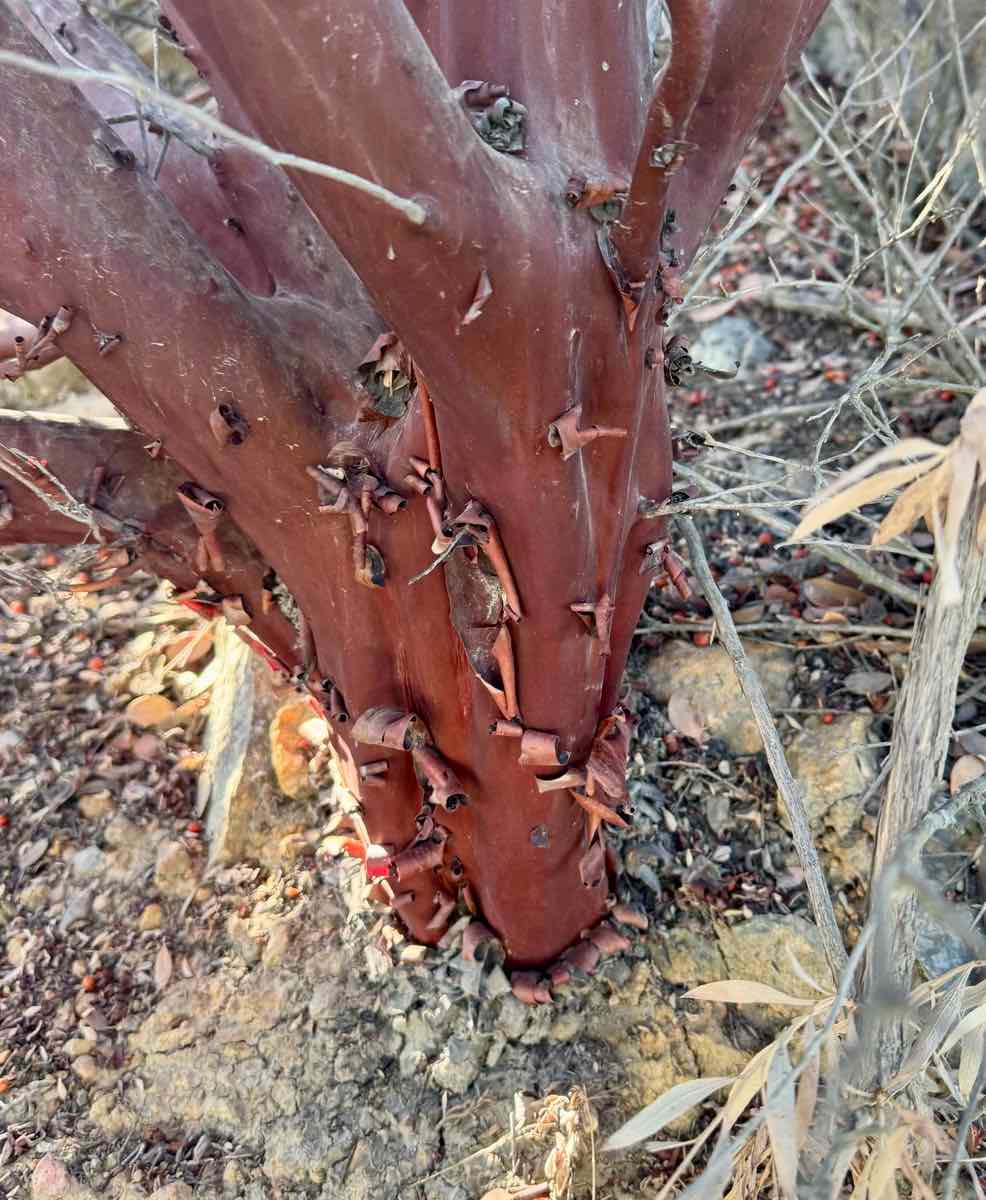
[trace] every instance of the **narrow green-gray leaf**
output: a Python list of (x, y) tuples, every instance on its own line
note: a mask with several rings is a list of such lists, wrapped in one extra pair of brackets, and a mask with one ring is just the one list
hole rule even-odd
[(694, 1079), (674, 1086), (620, 1127), (603, 1145), (603, 1151), (621, 1150), (641, 1142), (707, 1099), (717, 1091), (733, 1083), (735, 1076)]

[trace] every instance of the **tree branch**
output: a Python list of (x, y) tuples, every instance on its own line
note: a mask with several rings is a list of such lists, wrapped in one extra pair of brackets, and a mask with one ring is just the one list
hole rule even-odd
[[(239, 595), (252, 617), (250, 629), (290, 667), (295, 659), (294, 629), (276, 607), (272, 611), (262, 595), (265, 564), (235, 528), (223, 529), (224, 571), (207, 570), (203, 577), (195, 566), (196, 535), (176, 494), (185, 477), (173, 463), (149, 455), (145, 438), (118, 419), (96, 420), (0, 409), (0, 479), (6, 519), (0, 526), (0, 545), (35, 544), (75, 545), (88, 540), (95, 551), (112, 543), (130, 548), (135, 563), (172, 582), (182, 591), (194, 589), (202, 577), (220, 595)], [(45, 498), (45, 491), (52, 493), (54, 502)]]
[(691, 565), (714, 616), (721, 641), (731, 660), (739, 683), (748, 701), (764, 747), (767, 759), (790, 820), (796, 849), (803, 869), (811, 907), (834, 981), (841, 978), (847, 962), (846, 952), (836, 920), (827, 884), (811, 831), (803, 789), (792, 774), (759, 677), (747, 658), (727, 604), (711, 573), (700, 536), (693, 521), (686, 517), (676, 521), (687, 542)]

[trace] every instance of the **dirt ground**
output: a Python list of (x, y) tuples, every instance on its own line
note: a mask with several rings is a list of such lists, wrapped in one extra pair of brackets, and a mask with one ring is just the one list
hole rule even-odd
[[(358, 866), (332, 853), (334, 794), (324, 778), (285, 803), (283, 830), (265, 855), (214, 867), (195, 795), (214, 655), (200, 629), (181, 618), (150, 579), (114, 593), (65, 601), (47, 591), (42, 578), (61, 569), (63, 555), (42, 551), (7, 556), (0, 577), (0, 985), (0, 1194), (13, 1197), (201, 1197), (473, 1200), (489, 1188), (556, 1178), (561, 1194), (610, 1200), (658, 1195), (681, 1150), (602, 1154), (599, 1140), (679, 1079), (734, 1074), (783, 1022), (784, 1012), (683, 1000), (686, 989), (707, 980), (753, 978), (800, 997), (828, 978), (783, 812), (725, 657), (710, 641), (705, 603), (653, 591), (627, 674), (628, 704), (638, 718), (631, 767), (635, 828), (614, 838), (622, 870), (615, 892), (648, 918), (628, 949), (539, 1009), (520, 1004), (498, 966), (479, 971), (459, 954), (460, 921), (435, 951), (408, 946), (394, 916), (358, 905)], [(796, 548), (743, 509), (715, 512), (702, 522), (712, 563), (760, 671), (808, 804), (849, 945), (863, 913), (881, 770), (915, 609), (835, 567), (814, 547)], [(727, 349), (740, 339), (745, 363), (735, 382), (686, 382), (671, 395), (675, 426), (706, 431), (735, 448), (704, 459), (753, 483), (784, 476), (795, 498), (813, 491), (810, 463), (819, 431), (804, 406), (832, 404), (875, 355), (872, 334), (727, 298), (742, 279), (769, 270), (765, 245), (754, 236), (739, 244), (717, 281), (725, 291), (720, 310), (687, 327), (695, 340), (713, 330)], [(953, 899), (982, 903), (976, 839), (965, 834), (935, 848), (928, 865)], [(954, 434), (960, 401), (932, 389), (890, 404), (897, 426), (944, 442)], [(985, 751), (979, 656), (971, 655), (959, 694), (955, 758)], [(911, 553), (867, 556), (887, 576), (918, 590), (930, 579), (927, 535), (913, 534)], [(931, 928), (921, 950), (925, 970), (936, 974), (961, 951)], [(135, 698), (167, 695), (177, 714), (157, 723), (133, 720)], [(828, 445), (850, 451), (861, 433), (848, 411)], [(867, 540), (864, 520), (841, 525), (847, 543)]]

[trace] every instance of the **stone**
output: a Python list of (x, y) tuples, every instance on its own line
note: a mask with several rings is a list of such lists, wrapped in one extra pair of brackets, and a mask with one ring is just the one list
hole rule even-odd
[(727, 977), (725, 961), (714, 934), (693, 930), (683, 926), (676, 926), (661, 937), (655, 948), (655, 963), (666, 982), (680, 986), (691, 987), (701, 983), (720, 980)]
[(164, 917), (163, 910), (160, 904), (155, 903), (151, 903), (144, 908), (138, 920), (138, 926), (141, 931), (146, 932), (157, 930), (162, 927)]
[(44, 907), (48, 902), (50, 895), (50, 889), (48, 885), (37, 880), (23, 888), (17, 897), (17, 901), (20, 906), (31, 911), (36, 911)]
[(281, 703), (271, 721), (269, 733), (271, 761), (280, 790), (291, 799), (299, 799), (313, 793), (308, 770), (308, 743), (298, 730), (312, 717), (312, 709), (306, 700), (294, 699)]
[[(754, 754), (763, 747), (747, 702), (736, 679), (732, 664), (722, 646), (698, 647), (689, 642), (676, 639), (665, 644), (648, 665), (646, 671), (647, 689), (658, 701), (666, 703), (674, 691), (684, 695), (701, 716), (707, 737), (721, 738), (732, 752), (739, 754)], [(783, 707), (787, 700), (787, 688), (794, 662), (792, 653), (785, 648), (749, 640), (743, 644), (753, 666), (760, 678), (772, 709)]]
[[(96, 1059), (90, 1054), (86, 1053), (74, 1058), (72, 1062), (72, 1070), (80, 1079), (83, 1083), (90, 1084), (97, 1082), (101, 1078), (102, 1072)], [(92, 1049), (91, 1043), (88, 1049)]]
[(191, 1186), (184, 1182), (179, 1181), (167, 1184), (151, 1193), (149, 1200), (195, 1200), (195, 1194)]
[(90, 1055), (94, 1048), (94, 1043), (88, 1039), (79, 1037), (70, 1039), (64, 1044), (63, 1051), (69, 1058), (73, 1060), (85, 1055)]
[(692, 359), (714, 368), (726, 370), (733, 369), (738, 361), (743, 366), (748, 367), (765, 362), (775, 355), (776, 349), (773, 343), (760, 332), (752, 320), (744, 316), (728, 315), (704, 327), (696, 340), (692, 341), (689, 350)]
[(18, 968), (23, 964), (29, 941), (28, 935), (13, 935), (7, 939), (5, 948), (7, 959), (13, 967)]
[(95, 1200), (94, 1193), (72, 1177), (64, 1163), (52, 1155), (45, 1155), (36, 1164), (31, 1177), (31, 1200)]
[[(292, 802), (284, 795), (272, 762), (269, 731), (285, 695), (295, 695), (288, 689), (275, 687), (269, 668), (220, 622), (215, 639), (215, 655), (220, 667), (211, 695), (208, 721), (204, 737), (205, 763), (198, 777), (198, 809), (205, 813), (210, 865), (253, 860), (269, 866), (280, 866), (283, 838), (306, 824), (307, 804)], [(314, 715), (306, 704), (306, 719)]]
[(185, 845), (180, 840), (164, 841), (158, 848), (154, 877), (155, 885), (161, 893), (167, 896), (179, 898), (186, 898), (194, 894), (197, 886), (197, 875), (195, 863)]
[(78, 803), (79, 813), (88, 820), (97, 820), (109, 815), (114, 809), (112, 794), (107, 789), (98, 792), (90, 793), (80, 796)]
[(439, 1058), (431, 1067), (430, 1075), (433, 1086), (457, 1095), (464, 1094), (478, 1076), (482, 1060), (482, 1046), (478, 1042), (460, 1037), (452, 1037), (445, 1046)]
[[(810, 718), (787, 746), (788, 760), (794, 775), (803, 787), (810, 823), (816, 831), (829, 824), (827, 816), (837, 803), (857, 798), (875, 777), (876, 767), (874, 752), (867, 748), (873, 718), (868, 713), (853, 712), (836, 716), (832, 723), (827, 725), (817, 718)], [(833, 813), (840, 825), (836, 832), (844, 836), (853, 824), (849, 811), (844, 806)], [(780, 806), (782, 823), (791, 828), (782, 800)]]
[(71, 859), (71, 867), (73, 876), (78, 879), (90, 879), (99, 876), (104, 870), (106, 866), (106, 857), (103, 851), (97, 846), (93, 845), (84, 848), (76, 852)]

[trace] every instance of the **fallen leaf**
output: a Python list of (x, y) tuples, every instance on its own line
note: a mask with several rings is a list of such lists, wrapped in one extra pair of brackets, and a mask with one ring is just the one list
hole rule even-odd
[(172, 701), (168, 698), (159, 694), (147, 694), (137, 696), (127, 706), (125, 713), (128, 720), (139, 727), (145, 728), (162, 724), (175, 716), (176, 709)]
[(668, 701), (668, 719), (677, 732), (699, 744), (703, 741), (705, 729), (702, 717), (689, 698), (683, 692), (677, 691), (671, 694)]
[(952, 468), (950, 460), (946, 460), (926, 475), (913, 482), (896, 500), (871, 539), (871, 544), (875, 547), (883, 546), (895, 537), (907, 532), (931, 509), (940, 495), (946, 494), (951, 484)]
[(163, 990), (171, 980), (173, 969), (173, 961), (172, 956), (166, 944), (162, 942), (155, 959), (153, 976), (155, 985), (158, 990)]
[(35, 865), (44, 857), (49, 845), (49, 838), (41, 837), (22, 846), (18, 855), (18, 866), (21, 871), (26, 871)]
[(801, 588), (802, 597), (811, 604), (821, 609), (836, 609), (859, 606), (866, 600), (865, 594), (860, 590), (838, 582), (827, 576), (820, 576), (804, 581)]
[(716, 1092), (733, 1083), (735, 1076), (694, 1079), (675, 1085), (635, 1115), (608, 1138), (602, 1147), (606, 1152), (623, 1149), (642, 1141), (706, 1100)]
[(879, 693), (888, 689), (893, 684), (893, 676), (888, 673), (874, 670), (853, 672), (844, 679), (843, 684), (844, 689), (856, 695), (864, 696)]
[(791, 1065), (785, 1042), (781, 1039), (769, 1066), (762, 1096), (767, 1109), (767, 1127), (780, 1194), (783, 1200), (796, 1200), (798, 1160), (795, 1086), (791, 1075)]
[(967, 754), (957, 759), (952, 768), (949, 780), (950, 793), (953, 795), (966, 785), (986, 773), (986, 760), (975, 755)]
[(768, 985), (748, 980), (725, 980), (700, 985), (687, 992), (683, 998), (723, 1003), (784, 1005), (798, 1007), (811, 1007), (817, 1002), (813, 999), (792, 996)]

